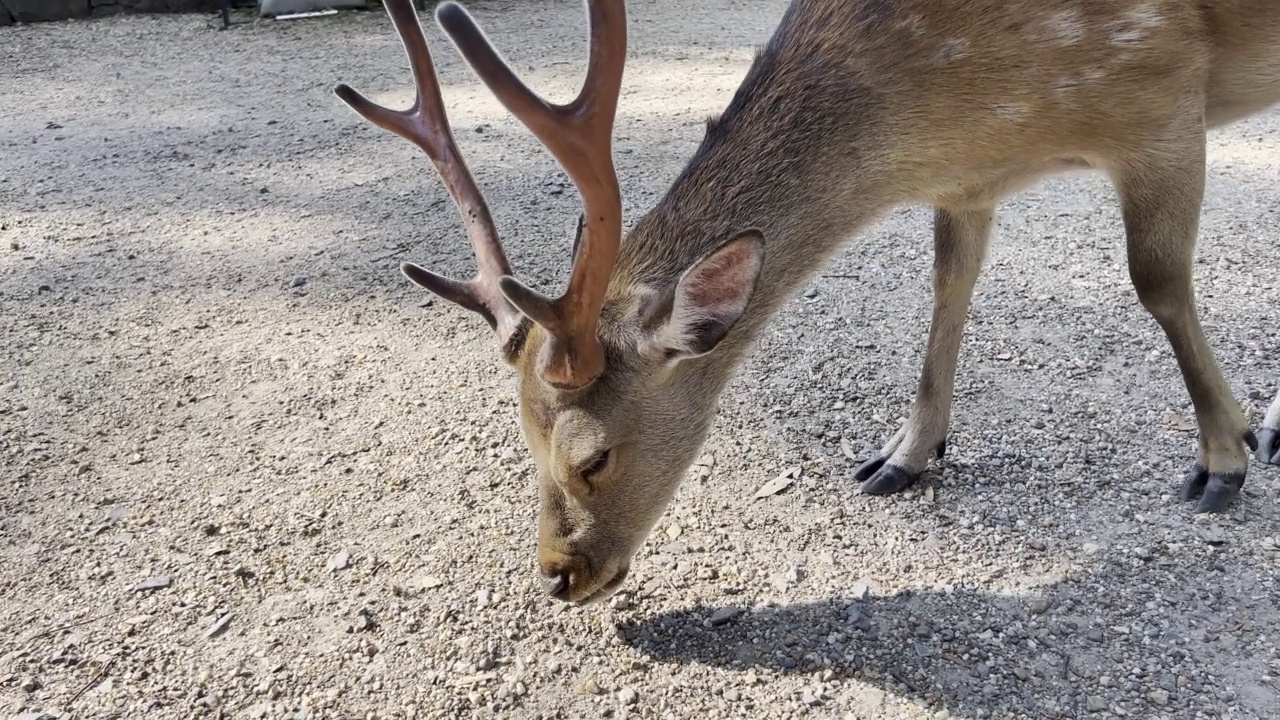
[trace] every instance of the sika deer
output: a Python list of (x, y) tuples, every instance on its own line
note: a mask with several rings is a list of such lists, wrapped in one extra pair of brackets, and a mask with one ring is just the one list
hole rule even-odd
[(585, 202), (567, 291), (550, 299), (514, 279), (486, 207), (451, 136), (426, 41), (410, 0), (384, 2), (411, 60), (418, 96), (410, 111), (391, 111), (341, 85), (335, 92), (364, 118), (419, 145), (434, 162), (463, 215), (480, 263), (477, 278), (461, 283), (406, 263), (408, 279), (484, 317), (497, 333), (503, 357), (518, 370), (522, 427), (540, 476), (539, 565), (551, 595), (580, 604), (605, 598), (623, 582), (634, 554), (669, 502), (706, 436), (719, 395), (759, 332), (787, 298), (851, 237), (881, 213), (901, 203), (924, 202), (934, 206), (934, 312), (915, 401), (905, 428), (856, 473), (866, 494), (893, 493), (909, 485), (944, 446), (966, 313), (984, 255), (997, 201), (1049, 173), (1087, 167), (1108, 173), (1120, 193), (1133, 287), (1169, 339), (1195, 407), (1201, 434), (1198, 460), (1181, 488), (1182, 500), (1198, 499), (1197, 511), (1221, 511), (1241, 491), (1253, 438), (1199, 326), (1190, 269), (1204, 182), (1205, 132), (1280, 101), (1280, 3), (1273, 0), (1060, 0), (1012, 3), (994, 0), (793, 0), (722, 116), (709, 121), (703, 143), (663, 199), (622, 238), (619, 187), (612, 164), (611, 135), (626, 50), (626, 15), (623, 0), (589, 0), (590, 53), (586, 83), (569, 106), (548, 105), (515, 77), (461, 6), (445, 2), (435, 17), (477, 74), (565, 167)]
[(1280, 393), (1277, 394), (1264, 418), (1263, 426), (1258, 434), (1257, 458), (1261, 462), (1280, 466)]

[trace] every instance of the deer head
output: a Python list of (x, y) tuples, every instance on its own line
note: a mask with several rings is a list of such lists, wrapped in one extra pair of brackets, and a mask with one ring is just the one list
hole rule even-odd
[(459, 5), (444, 2), (436, 12), (437, 21), (478, 75), (559, 161), (578, 189), (583, 203), (567, 289), (561, 297), (551, 299), (514, 278), (486, 205), (452, 138), (431, 56), (411, 0), (384, 1), (410, 60), (418, 95), (409, 111), (396, 111), (374, 104), (344, 84), (335, 93), (363, 118), (418, 145), (429, 155), (464, 218), (479, 263), (476, 278), (456, 281), (409, 263), (401, 269), (411, 281), (483, 317), (496, 332), (503, 358), (518, 370), (522, 429), (538, 468), (541, 502), (538, 530), (538, 563), (548, 591), (559, 599), (581, 603), (607, 598), (625, 579), (632, 557), (666, 507), (701, 446), (732, 360), (713, 353), (747, 310), (764, 260), (763, 238), (751, 229), (727, 235), (717, 247), (673, 275), (642, 272), (643, 262), (614, 267), (623, 246), (620, 191), (612, 160), (611, 139), (626, 53), (626, 16), (624, 0), (589, 0), (590, 52), (586, 81), (577, 98), (567, 105), (549, 104), (521, 82), (497, 54), (469, 14)]

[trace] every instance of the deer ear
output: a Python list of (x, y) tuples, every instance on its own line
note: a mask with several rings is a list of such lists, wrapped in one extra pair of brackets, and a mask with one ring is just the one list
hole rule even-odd
[(651, 323), (653, 344), (672, 362), (710, 353), (722, 341), (745, 312), (757, 283), (764, 259), (764, 239), (757, 230), (748, 230), (732, 238), (688, 268), (673, 287), (663, 294)]

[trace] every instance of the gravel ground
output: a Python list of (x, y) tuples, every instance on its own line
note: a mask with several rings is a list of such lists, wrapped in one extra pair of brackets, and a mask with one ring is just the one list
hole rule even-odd
[[(1272, 718), (1280, 716), (1280, 472), (1254, 463), (1243, 496), (1225, 516), (1194, 516), (1173, 497), (1195, 449), (1194, 415), (1167, 344), (1128, 286), (1115, 193), (1096, 175), (1054, 178), (1006, 203), (963, 353), (949, 453), (914, 491), (883, 499), (858, 495), (851, 469), (899, 426), (912, 394), (928, 322), (929, 212), (904, 208), (868, 230), (783, 311), (727, 394), (705, 454), (634, 566), (625, 591), (604, 607), (574, 608), (546, 598), (535, 582), (533, 465), (518, 435), (514, 382), (482, 321), (413, 287), (395, 269), (406, 258), (465, 277), (473, 259), (447, 194), (414, 148), (358, 120), (329, 91), (342, 80), (401, 107), (412, 99), (407, 63), (383, 13), (213, 31), (204, 16), (140, 17), (0, 29), (0, 333), (0, 718), (848, 717), (853, 718)], [(700, 139), (703, 117), (722, 108), (783, 11), (783, 0), (631, 3), (632, 53), (616, 133), (629, 224), (658, 198)], [(1233, 389), (1257, 424), (1280, 379), (1280, 223), (1280, 111), (1215, 134), (1197, 272), (1204, 323)], [(506, 115), (429, 26), (460, 143), (490, 200), (514, 264), (535, 286), (563, 280), (578, 204), (570, 184), (532, 137)], [(537, 4), (479, 3), (473, 10), (518, 69), (559, 100), (572, 96), (582, 75), (584, 21), (578, 1), (548, 0)], [(785, 493), (755, 501), (754, 489), (793, 467), (800, 477)]]

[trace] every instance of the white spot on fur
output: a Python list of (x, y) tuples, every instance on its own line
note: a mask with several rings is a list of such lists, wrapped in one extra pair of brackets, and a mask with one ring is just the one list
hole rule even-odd
[(941, 43), (935, 55), (936, 59), (943, 63), (962, 58), (965, 54), (967, 46), (967, 41), (960, 39), (950, 39)]
[(1127, 20), (1137, 26), (1146, 29), (1153, 29), (1159, 27), (1164, 24), (1164, 18), (1159, 8), (1153, 3), (1149, 3), (1130, 10), (1125, 13)]
[(1070, 77), (1060, 77), (1054, 84), (1053, 89), (1055, 93), (1061, 97), (1076, 90), (1080, 87), (1081, 83), (1078, 78)]
[(1108, 37), (1111, 44), (1119, 46), (1132, 46), (1147, 40), (1153, 30), (1164, 24), (1164, 18), (1157, 6), (1153, 4), (1146, 4), (1126, 11), (1123, 15), (1122, 19), (1114, 23), (1112, 31)]
[(909, 16), (898, 23), (898, 27), (908, 30), (914, 36), (919, 36), (923, 34), (926, 28), (926, 22), (921, 16)]
[(1084, 39), (1086, 28), (1081, 18), (1079, 9), (1072, 9), (1053, 14), (1045, 20), (1045, 39), (1058, 46), (1068, 46), (1078, 43)]
[(994, 113), (1001, 119), (1013, 122), (1021, 119), (1028, 113), (1028, 106), (1024, 103), (997, 103), (993, 105)]
[(1145, 31), (1135, 28), (1128, 28), (1113, 31), (1109, 37), (1111, 44), (1119, 46), (1129, 46), (1138, 44), (1144, 40), (1146, 36)]

